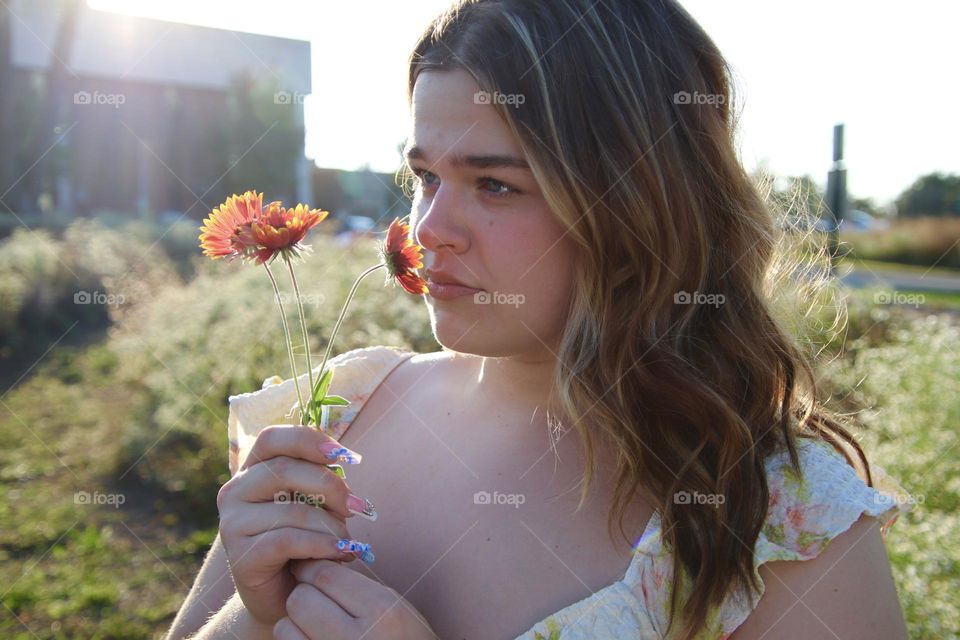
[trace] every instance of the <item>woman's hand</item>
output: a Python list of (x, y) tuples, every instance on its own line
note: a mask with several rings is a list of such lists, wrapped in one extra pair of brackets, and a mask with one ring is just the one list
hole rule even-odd
[(438, 638), (421, 614), (394, 590), (338, 562), (327, 560), (306, 560), (291, 562), (291, 570), (300, 583), (293, 589), (286, 601), (287, 617), (281, 618), (272, 629), (275, 640), (356, 640), (362, 637), (367, 640), (392, 640), (398, 638), (409, 640), (432, 640)]
[[(286, 566), (291, 559), (323, 558), (341, 561), (352, 561), (358, 555), (338, 549), (337, 540), (350, 538), (345, 520), (355, 512), (348, 508), (348, 502), (355, 509), (363, 500), (351, 495), (347, 483), (323, 465), (337, 461), (325, 453), (341, 445), (314, 428), (276, 424), (261, 430), (244, 463), (218, 493), (217, 504), (220, 515), (219, 530), (237, 592), (251, 616), (269, 627), (285, 615), (285, 603), (297, 582)], [(298, 493), (323, 505), (320, 509), (299, 499)]]

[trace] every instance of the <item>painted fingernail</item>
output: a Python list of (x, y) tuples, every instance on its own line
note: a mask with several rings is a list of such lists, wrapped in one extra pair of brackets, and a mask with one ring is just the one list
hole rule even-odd
[(369, 499), (361, 498), (353, 494), (348, 494), (347, 501), (347, 507), (350, 512), (363, 517), (374, 522), (377, 518), (377, 513), (373, 503)]
[(361, 542), (356, 540), (344, 539), (339, 539), (337, 543), (337, 547), (340, 551), (356, 553), (361, 560), (368, 564), (374, 563), (375, 557), (371, 550), (370, 544)]
[(319, 446), (321, 452), (331, 460), (335, 460), (351, 464), (359, 464), (362, 460), (362, 455), (349, 449), (335, 442), (325, 442)]

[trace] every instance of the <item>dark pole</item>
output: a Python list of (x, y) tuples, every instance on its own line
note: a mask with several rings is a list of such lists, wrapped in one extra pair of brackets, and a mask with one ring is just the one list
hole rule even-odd
[(846, 184), (846, 170), (843, 164), (843, 123), (834, 126), (833, 149), (833, 164), (828, 176), (826, 195), (826, 205), (831, 217), (831, 227), (829, 241), (829, 250), (831, 258), (831, 271), (835, 273), (836, 263), (838, 258), (839, 242), (839, 227), (846, 214), (847, 205)]

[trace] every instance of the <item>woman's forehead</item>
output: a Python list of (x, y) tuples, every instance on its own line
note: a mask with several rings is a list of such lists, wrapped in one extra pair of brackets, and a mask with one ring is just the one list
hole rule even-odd
[(523, 158), (516, 140), (495, 107), (477, 96), (480, 88), (469, 74), (462, 70), (422, 71), (414, 87), (412, 107), (411, 132), (405, 151), (415, 151), (407, 157), (433, 163), (479, 156), (491, 156)]

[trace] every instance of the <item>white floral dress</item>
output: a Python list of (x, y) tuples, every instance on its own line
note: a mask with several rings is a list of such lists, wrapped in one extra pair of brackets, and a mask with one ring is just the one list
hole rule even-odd
[[(884, 534), (906, 508), (906, 493), (876, 465), (871, 465), (875, 488), (868, 487), (843, 457), (825, 442), (801, 439), (798, 443), (803, 479), (796, 475), (785, 452), (766, 460), (770, 494), (770, 510), (754, 551), (754, 570), (769, 561), (813, 559), (835, 538), (865, 514), (879, 518)], [(622, 579), (552, 614), (521, 635), (515, 640), (583, 640), (601, 638), (663, 638), (667, 626), (673, 565), (671, 557), (661, 538), (660, 515), (655, 512), (635, 548), (635, 556)], [(362, 406), (391, 371), (415, 353), (394, 347), (376, 346), (344, 352), (327, 363), (335, 371), (330, 391), (351, 401), (350, 406), (330, 408), (328, 432), (335, 439), (341, 438)], [(228, 425), (230, 471), (235, 473), (260, 430), (268, 425), (289, 423), (296, 396), (292, 380), (274, 376), (266, 380), (259, 391), (230, 396)], [(732, 592), (722, 604), (710, 612), (702, 638), (724, 639), (740, 626), (758, 603), (760, 596)], [(298, 379), (304, 394), (310, 389), (306, 373)]]

